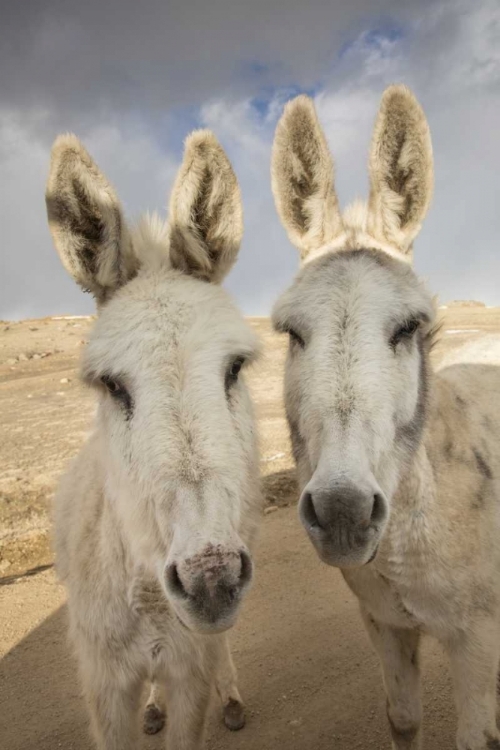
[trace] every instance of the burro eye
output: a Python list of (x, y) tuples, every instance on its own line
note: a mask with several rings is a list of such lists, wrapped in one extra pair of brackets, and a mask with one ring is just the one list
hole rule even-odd
[(414, 318), (406, 321), (402, 324), (398, 325), (391, 338), (389, 343), (393, 349), (396, 349), (397, 345), (403, 341), (407, 340), (411, 340), (418, 329), (420, 325), (420, 320)]
[(124, 390), (123, 386), (116, 380), (108, 376), (102, 376), (101, 381), (107, 390), (111, 395), (115, 397), (120, 395)]
[(225, 383), (226, 389), (228, 392), (232, 385), (234, 385), (238, 379), (239, 374), (244, 363), (246, 359), (242, 356), (237, 356), (231, 363), (228, 368), (226, 372)]
[(296, 330), (292, 328), (289, 328), (288, 331), (290, 342), (293, 345), (297, 345), (301, 348), (305, 348), (305, 343), (302, 337), (298, 334)]
[(127, 417), (130, 417), (132, 412), (132, 399), (129, 393), (122, 383), (116, 378), (104, 374), (100, 379), (103, 385), (114, 400), (127, 411)]

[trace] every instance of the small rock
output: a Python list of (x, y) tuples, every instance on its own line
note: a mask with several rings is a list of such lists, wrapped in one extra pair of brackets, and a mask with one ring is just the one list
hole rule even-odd
[(23, 353), (21, 353), (20, 355), (19, 353), (18, 360), (21, 361), (27, 361), (29, 360), (29, 356), (27, 354)]
[(5, 559), (1, 561), (0, 562), (0, 573), (2, 573), (9, 569), (11, 567), (11, 563), (9, 560)]
[(18, 362), (17, 358), (10, 358), (6, 361), (8, 365), (14, 365)]
[(270, 506), (266, 508), (265, 507), (264, 514), (266, 515), (270, 514), (278, 510), (278, 506)]
[(33, 332), (36, 331), (38, 331), (38, 328), (36, 327), (29, 327), (29, 330)]
[(290, 726), (295, 727), (300, 726), (302, 722), (302, 719), (294, 719), (289, 722)]
[(49, 351), (47, 352), (43, 352), (40, 356), (42, 357), (40, 358), (45, 358), (51, 355), (53, 353)]
[(70, 379), (65, 377), (66, 378), (62, 378), (60, 381), (61, 384), (67, 384), (71, 382), (71, 380)]
[(4, 326), (3, 331), (5, 332), (9, 330), (10, 330), (10, 326), (6, 325), (8, 326)]
[(56, 395), (60, 396), (64, 396), (66, 395), (65, 392), (59, 391), (55, 393), (57, 394)]
[(28, 394), (27, 397), (29, 399), (31, 399), (33, 397), (32, 394)]
[(32, 358), (33, 360), (37, 360), (41, 359), (41, 355), (37, 353), (33, 354)]

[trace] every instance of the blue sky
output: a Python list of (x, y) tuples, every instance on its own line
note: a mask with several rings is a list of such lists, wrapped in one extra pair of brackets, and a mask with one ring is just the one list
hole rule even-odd
[(47, 229), (43, 196), (51, 143), (58, 132), (74, 130), (115, 185), (131, 221), (146, 209), (166, 210), (168, 194), (181, 157), (184, 137), (195, 127), (211, 127), (230, 155), (242, 187), (245, 217), (245, 235), (240, 257), (226, 284), (247, 314), (265, 314), (297, 269), (298, 259), (277, 219), (270, 190), (269, 163), (274, 128), (286, 100), (304, 91), (314, 97), (335, 159), (337, 188), (343, 205), (367, 191), (366, 164), (371, 131), (382, 91), (389, 83), (405, 81), (423, 104), (431, 127), (436, 165), (436, 187), (431, 211), (415, 246), (415, 265), (442, 299), (473, 298), (500, 305), (500, 256), (497, 226), (500, 196), (500, 8), (496, 0), (353, 0), (349, 2), (253, 0), (245, 3), (226, 0), (171, 2), (148, 0), (144, 2), (53, 0), (10, 9), (3, 32), (0, 60), (4, 83), (0, 97), (0, 220), (2, 228), (0, 317), (5, 319), (91, 311), (94, 303), (77, 289), (61, 267)]

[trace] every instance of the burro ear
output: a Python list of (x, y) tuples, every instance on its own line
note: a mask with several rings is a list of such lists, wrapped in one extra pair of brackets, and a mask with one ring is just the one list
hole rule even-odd
[(273, 146), (271, 175), (273, 192), (277, 211), (290, 240), (299, 250), (303, 260), (312, 251), (334, 240), (342, 231), (342, 222), (334, 184), (334, 167), (325, 136), (318, 119), (313, 102), (308, 96), (300, 95), (287, 104), (277, 126)]
[(429, 129), (423, 110), (410, 90), (402, 85), (394, 85), (387, 88), (383, 95), (373, 134), (369, 164), (371, 186), (368, 208), (368, 232), (378, 240), (392, 245), (404, 254), (410, 254), (413, 240), (418, 233), (429, 206), (433, 187), (433, 166), (432, 147)]
[(173, 188), (170, 204), (169, 226), (170, 230), (170, 260), (173, 267), (189, 275), (215, 283), (221, 282), (236, 261), (243, 233), (242, 202), (238, 183), (230, 162), (213, 133), (207, 130), (194, 131), (186, 140), (184, 158)]
[(135, 269), (130, 241), (118, 199), (114, 191), (75, 135), (62, 135), (57, 138), (52, 148), (50, 170), (46, 191), (46, 202), (49, 225), (55, 246), (66, 270), (84, 290), (92, 292), (98, 302), (103, 302), (134, 273)]

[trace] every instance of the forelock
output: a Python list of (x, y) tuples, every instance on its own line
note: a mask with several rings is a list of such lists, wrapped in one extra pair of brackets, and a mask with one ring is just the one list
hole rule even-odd
[(379, 298), (381, 303), (387, 301), (387, 309), (390, 314), (391, 304), (405, 310), (423, 313), (426, 319), (433, 321), (435, 317), (435, 302), (421, 281), (407, 262), (395, 258), (376, 248), (361, 248), (361, 249), (325, 252), (314, 260), (303, 265), (291, 287), (280, 297), (274, 308), (272, 318), (276, 330), (285, 330), (287, 318), (299, 321), (302, 317), (306, 321), (312, 319), (312, 325), (321, 320), (321, 311), (336, 305), (343, 299), (343, 293), (349, 289), (351, 300), (356, 292), (361, 304), (363, 300), (363, 293), (369, 293), (373, 300)]
[(325, 255), (347, 252), (354, 250), (364, 250), (368, 248), (382, 252), (386, 255), (411, 267), (412, 257), (411, 247), (405, 255), (396, 247), (370, 234), (368, 228), (368, 204), (362, 200), (356, 200), (347, 206), (342, 215), (342, 223), (343, 231), (336, 237), (334, 241), (319, 247), (309, 253), (303, 262), (306, 265)]
[(169, 245), (168, 222), (164, 220), (156, 213), (143, 215), (132, 229), (131, 234), (133, 249), (141, 267), (148, 270), (157, 269), (162, 267), (169, 266)]

